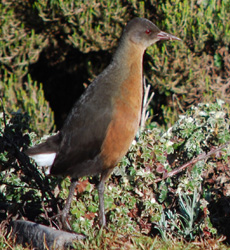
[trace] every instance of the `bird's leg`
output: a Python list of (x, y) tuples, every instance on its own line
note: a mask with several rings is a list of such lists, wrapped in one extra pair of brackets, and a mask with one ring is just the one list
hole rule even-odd
[(99, 222), (102, 227), (106, 226), (106, 220), (104, 208), (104, 185), (105, 181), (108, 177), (110, 173), (111, 173), (113, 169), (108, 169), (104, 171), (103, 171), (101, 175), (101, 179), (100, 182), (97, 187), (99, 195)]
[(97, 187), (99, 195), (99, 222), (102, 227), (104, 227), (106, 225), (106, 221), (104, 209), (104, 179), (102, 182), (102, 179)]
[(71, 228), (67, 221), (67, 217), (69, 213), (71, 204), (74, 194), (76, 186), (78, 183), (78, 179), (74, 178), (72, 178), (71, 181), (70, 189), (69, 190), (69, 194), (67, 199), (63, 210), (62, 209), (61, 218), (61, 222), (64, 229), (71, 230)]

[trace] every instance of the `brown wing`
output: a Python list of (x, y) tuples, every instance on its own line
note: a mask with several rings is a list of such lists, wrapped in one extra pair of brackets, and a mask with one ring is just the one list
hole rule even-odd
[[(94, 163), (97, 164), (97, 157), (100, 152), (102, 144), (106, 135), (106, 132), (112, 117), (112, 90), (108, 88), (109, 84), (97, 84), (95, 82), (89, 86), (86, 92), (73, 108), (67, 119), (63, 128), (60, 132), (60, 135), (62, 139), (57, 155), (51, 169), (51, 174), (56, 174), (80, 176), (87, 174), (93, 174)], [(87, 170), (82, 168), (88, 168), (88, 172)], [(99, 81), (100, 77), (96, 79)]]

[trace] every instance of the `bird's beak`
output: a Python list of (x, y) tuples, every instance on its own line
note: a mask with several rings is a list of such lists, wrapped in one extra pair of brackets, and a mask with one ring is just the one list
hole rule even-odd
[(181, 39), (175, 36), (162, 31), (161, 31), (157, 34), (157, 38), (160, 40), (181, 40)]

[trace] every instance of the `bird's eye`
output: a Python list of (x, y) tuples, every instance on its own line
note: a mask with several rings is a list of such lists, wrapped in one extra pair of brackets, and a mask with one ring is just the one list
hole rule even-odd
[(148, 35), (152, 32), (150, 31), (152, 30), (148, 29), (144, 32)]

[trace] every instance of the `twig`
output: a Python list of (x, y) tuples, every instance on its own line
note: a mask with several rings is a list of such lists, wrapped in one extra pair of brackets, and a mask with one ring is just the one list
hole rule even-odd
[(34, 187), (25, 186), (17, 185), (2, 181), (1, 179), (0, 181), (0, 185), (5, 185), (15, 188), (23, 188), (30, 189), (35, 190), (33, 189), (40, 190), (40, 188)]
[(4, 107), (2, 98), (0, 98), (2, 106), (3, 115), (3, 119), (5, 127), (6, 127), (6, 115)]
[(227, 142), (219, 147), (215, 149), (210, 150), (208, 153), (205, 153), (205, 152), (199, 155), (195, 158), (194, 158), (188, 162), (179, 167), (180, 168), (175, 169), (168, 173), (165, 173), (162, 178), (159, 178), (155, 180), (156, 183), (167, 178), (177, 174), (181, 172), (181, 171), (194, 164), (198, 162), (199, 161), (204, 160), (208, 158), (212, 155), (215, 154), (220, 151), (224, 148), (228, 146), (230, 143), (230, 141)]
[(179, 100), (176, 94), (172, 94), (174, 95), (172, 97), (174, 106), (175, 106), (174, 102), (174, 98), (176, 101), (178, 106), (182, 113), (186, 113), (185, 112), (179, 101)]
[[(8, 241), (6, 237), (7, 229), (7, 223), (9, 222), (3, 221), (2, 220), (0, 227), (1, 231), (0, 229), (0, 236), (3, 237), (4, 242), (8, 247), (8, 249), (14, 250), (14, 248)], [(9, 236), (12, 232), (12, 228), (9, 233)]]
[(145, 77), (143, 77), (143, 81), (144, 91), (143, 101), (142, 112), (140, 126), (142, 132), (145, 126), (145, 125), (147, 118), (148, 120), (149, 112), (146, 113), (147, 108), (152, 99), (154, 95), (154, 91), (153, 94), (152, 92), (149, 98), (148, 97), (150, 89), (150, 84), (146, 85), (146, 81)]

